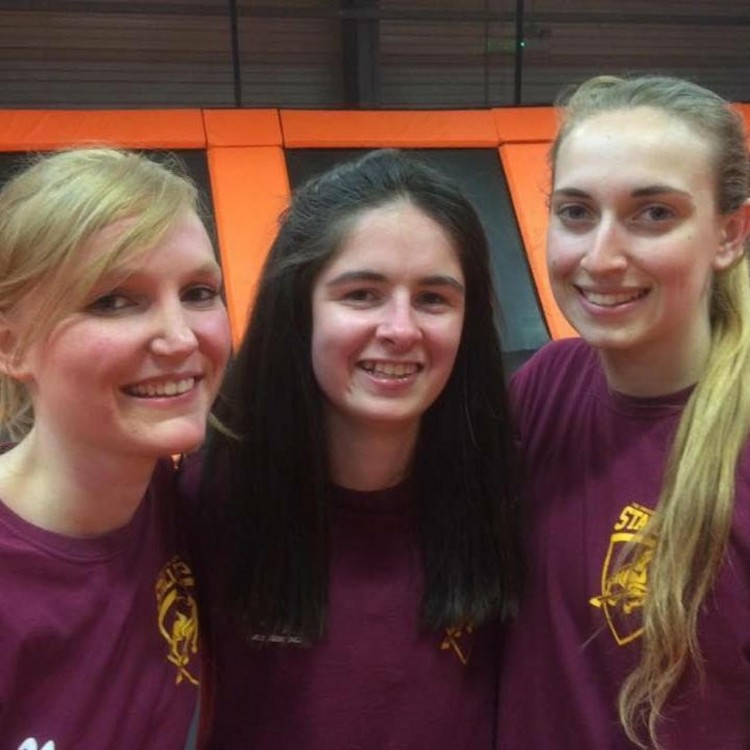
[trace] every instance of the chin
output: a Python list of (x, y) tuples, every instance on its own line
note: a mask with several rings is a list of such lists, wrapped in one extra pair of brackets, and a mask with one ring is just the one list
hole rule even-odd
[(153, 444), (158, 457), (169, 456), (185, 453), (189, 453), (199, 448), (204, 441), (205, 437), (205, 427), (202, 423), (201, 426), (197, 427), (189, 425), (179, 429), (175, 427), (169, 430), (169, 434), (165, 434), (157, 438)]

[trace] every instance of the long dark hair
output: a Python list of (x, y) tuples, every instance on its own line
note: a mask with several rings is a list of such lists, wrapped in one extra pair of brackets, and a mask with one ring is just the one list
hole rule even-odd
[[(210, 432), (204, 475), (206, 488), (220, 481), (226, 494), (218, 519), (217, 552), (222, 560), (221, 606), (239, 620), (248, 635), (294, 636), (308, 641), (324, 633), (327, 607), (329, 477), (322, 398), (311, 367), (312, 289), (317, 276), (336, 254), (361, 213), (397, 200), (407, 200), (438, 222), (454, 241), (466, 282), (466, 310), (462, 339), (453, 372), (442, 394), (423, 416), (415, 454), (413, 475), (426, 584), (422, 608), (424, 625), (435, 629), (465, 623), (478, 624), (493, 616), (509, 614), (516, 607), (520, 577), (517, 532), (516, 458), (511, 433), (486, 237), (475, 210), (453, 183), (426, 165), (395, 150), (381, 150), (336, 167), (308, 182), (294, 193), (264, 267), (247, 332), (221, 392), (216, 411), (217, 425)], [(216, 524), (216, 507), (209, 510)]]

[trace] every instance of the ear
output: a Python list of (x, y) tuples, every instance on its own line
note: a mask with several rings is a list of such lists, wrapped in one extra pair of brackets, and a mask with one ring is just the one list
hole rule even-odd
[(22, 382), (29, 379), (29, 374), (24, 367), (24, 358), (18, 354), (18, 336), (14, 326), (0, 315), (0, 373), (14, 379)]
[(730, 267), (742, 257), (750, 230), (750, 198), (739, 209), (723, 218), (720, 230), (719, 246), (713, 261), (713, 267), (715, 271), (723, 271)]

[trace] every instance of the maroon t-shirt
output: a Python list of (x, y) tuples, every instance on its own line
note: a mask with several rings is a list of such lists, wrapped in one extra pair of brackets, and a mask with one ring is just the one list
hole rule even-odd
[(218, 633), (216, 714), (210, 748), (225, 750), (440, 750), (489, 750), (493, 744), (496, 691), (496, 627), (433, 632), (420, 627), (419, 614), (423, 588), (422, 567), (413, 525), (407, 484), (381, 492), (354, 492), (336, 488), (332, 518), (332, 550), (327, 631), (324, 639), (308, 647), (278, 641), (249, 646), (234, 633)]
[[(595, 351), (580, 339), (549, 344), (516, 375), (512, 390), (529, 474), (526, 493), (529, 527), (529, 580), (519, 617), (507, 632), (501, 664), (497, 747), (503, 750), (615, 750), (633, 747), (620, 727), (615, 703), (622, 683), (639, 658), (642, 606), (648, 587), (649, 549), (643, 548), (634, 563), (616, 576), (614, 567), (621, 549), (649, 519), (657, 502), (667, 453), (689, 390), (662, 398), (630, 398), (609, 391)], [(669, 701), (658, 735), (666, 750), (747, 750), (750, 743), (750, 455), (746, 449), (738, 469), (735, 513), (727, 558), (699, 619), (699, 641), (705, 661), (705, 680), (702, 687), (692, 672)]]
[[(0, 502), (0, 743), (1, 750), (81, 750), (85, 748), (113, 750), (183, 750), (198, 696), (197, 614), (191, 574), (170, 540), (173, 535), (165, 527), (162, 503), (174, 501), (173, 474), (169, 461), (159, 465), (141, 506), (127, 526), (97, 538), (75, 539), (44, 531), (24, 521)], [(102, 488), (102, 502), (106, 502), (106, 488)]]

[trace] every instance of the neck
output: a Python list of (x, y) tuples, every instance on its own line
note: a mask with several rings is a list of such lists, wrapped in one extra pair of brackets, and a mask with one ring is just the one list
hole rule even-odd
[(0, 498), (12, 511), (31, 524), (65, 536), (86, 537), (103, 534), (126, 525), (137, 509), (147, 488), (155, 464), (154, 460), (137, 457), (130, 459), (91, 449), (77, 451), (33, 429), (22, 442), (0, 457)]
[(399, 430), (390, 425), (380, 428), (376, 425), (346, 426), (339, 423), (333, 417), (327, 424), (330, 474), (334, 483), (347, 488), (362, 491), (378, 490), (394, 486), (407, 477), (410, 472), (419, 428), (418, 424), (410, 424)]
[(608, 384), (611, 389), (623, 394), (639, 397), (652, 397), (675, 393), (695, 384), (702, 377), (709, 358), (711, 343), (710, 327), (706, 319), (706, 324), (698, 331), (693, 330), (689, 339), (678, 342), (676, 346), (667, 347), (658, 342), (637, 352), (613, 349), (600, 350), (599, 354)]

